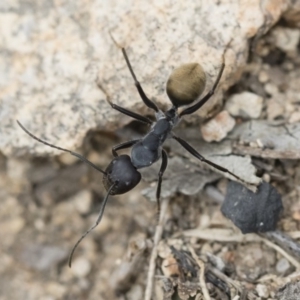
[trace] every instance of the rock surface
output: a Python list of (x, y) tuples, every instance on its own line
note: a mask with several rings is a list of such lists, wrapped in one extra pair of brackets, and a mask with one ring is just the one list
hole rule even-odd
[(260, 157), (277, 159), (275, 158), (288, 159), (300, 159), (300, 123), (287, 124), (287, 125), (281, 122), (270, 122), (263, 120), (254, 120), (243, 123), (235, 127), (234, 131), (232, 132), (231, 137), (240, 140), (234, 147), (234, 153), (244, 155), (248, 155)]
[(286, 0), (265, 1), (262, 6), (261, 1), (244, 2), (240, 3), (224, 1), (198, 3), (193, 1), (170, 4), (166, 2), (147, 3), (133, 0), (121, 5), (101, 1), (85, 2), (67, 2), (50, 5), (30, 0), (24, 4), (16, 2), (3, 4), (0, 17), (1, 22), (0, 37), (2, 41), (0, 61), (1, 68), (0, 75), (1, 104), (0, 109), (0, 150), (7, 155), (30, 149), (35, 153), (54, 153), (53, 149), (35, 143), (17, 127), (16, 118), (35, 134), (64, 147), (73, 149), (81, 144), (83, 138), (89, 129), (97, 127), (112, 130), (129, 122), (129, 118), (114, 112), (106, 102), (104, 94), (98, 89), (95, 83), (96, 78), (105, 87), (115, 103), (141, 113), (148, 112), (140, 100), (121, 53), (109, 36), (110, 30), (118, 43), (125, 46), (134, 69), (147, 94), (151, 99), (158, 99), (159, 104), (169, 105), (164, 89), (165, 83), (171, 71), (180, 64), (188, 62), (200, 62), (208, 76), (207, 89), (211, 87), (220, 67), (222, 54), (225, 52), (226, 67), (218, 91), (211, 101), (198, 113), (205, 117), (213, 106), (221, 100), (223, 91), (238, 80), (247, 59), (249, 39), (263, 34), (274, 24), (285, 11), (291, 13), (293, 6)]

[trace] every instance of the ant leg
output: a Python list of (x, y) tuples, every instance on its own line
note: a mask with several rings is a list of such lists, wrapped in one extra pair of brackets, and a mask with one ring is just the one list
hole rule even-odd
[(77, 247), (82, 240), (99, 224), (102, 218), (104, 211), (106, 205), (110, 194), (113, 189), (116, 185), (118, 183), (114, 183), (108, 190), (106, 195), (101, 205), (99, 214), (95, 224), (81, 236), (81, 238), (77, 241), (72, 250), (69, 257), (68, 263), (70, 268), (71, 268), (72, 260), (73, 255)]
[(127, 65), (131, 74), (133, 79), (134, 79), (134, 83), (137, 89), (142, 100), (146, 106), (152, 109), (156, 112), (160, 111), (159, 110), (155, 103), (148, 98), (143, 90), (141, 85), (137, 79), (135, 74), (133, 70), (127, 55), (125, 48), (121, 48), (121, 49)]
[(146, 117), (131, 111), (127, 109), (112, 103), (109, 95), (104, 88), (98, 81), (97, 84), (97, 85), (100, 90), (106, 95), (106, 99), (112, 108), (120, 112), (137, 120), (138, 121), (151, 125), (152, 123), (152, 121)]
[(122, 50), (122, 53), (126, 62), (126, 63), (131, 74), (133, 79), (134, 79), (134, 83), (137, 89), (142, 100), (146, 106), (152, 109), (156, 112), (160, 111), (159, 110), (155, 103), (148, 98), (142, 88), (136, 77), (129, 60), (125, 49), (124, 47), (120, 46), (114, 38), (111, 32), (109, 32), (111, 38), (116, 46)]
[(160, 213), (160, 198), (161, 190), (162, 178), (165, 171), (167, 167), (168, 163), (168, 157), (166, 152), (163, 148), (162, 151), (162, 162), (158, 176), (159, 176), (157, 188), (156, 194), (157, 206), (157, 213), (158, 217)]
[(218, 170), (231, 175), (237, 179), (238, 180), (246, 184), (247, 184), (254, 185), (250, 183), (249, 183), (244, 180), (227, 169), (212, 162), (206, 159), (199, 153), (189, 144), (184, 140), (181, 138), (174, 135), (171, 137), (173, 138), (191, 154), (201, 161), (217, 169)]
[(139, 139), (135, 139), (137, 140), (134, 140), (122, 143), (113, 147), (112, 149), (112, 153), (114, 157), (117, 157), (118, 155), (117, 151), (119, 150), (128, 148), (132, 146), (139, 141), (141, 140)]
[(219, 71), (218, 75), (212, 88), (205, 96), (194, 105), (189, 107), (185, 109), (180, 113), (179, 112), (179, 117), (181, 117), (184, 115), (192, 114), (202, 107), (210, 98), (214, 93), (219, 82), (223, 73), (225, 67), (224, 56), (223, 54), (222, 59), (222, 65)]
[(54, 145), (42, 140), (31, 133), (17, 120), (18, 125), (31, 137), (39, 142), (40, 142), (46, 145), (59, 150), (70, 153), (72, 155), (78, 158), (82, 161), (89, 165), (98, 171), (104, 174), (106, 174), (106, 172), (99, 168), (83, 156), (77, 153)]

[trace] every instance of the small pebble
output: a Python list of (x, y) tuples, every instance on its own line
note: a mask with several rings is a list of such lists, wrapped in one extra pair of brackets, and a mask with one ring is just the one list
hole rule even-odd
[(74, 204), (77, 211), (82, 214), (84, 214), (89, 213), (92, 202), (92, 195), (91, 191), (87, 190), (82, 190), (72, 197), (72, 201), (74, 201)]
[(246, 91), (241, 93), (232, 95), (228, 100), (225, 107), (232, 116), (247, 118), (254, 118), (254, 119), (259, 117), (261, 113), (263, 105), (263, 97), (260, 96), (253, 93), (249, 92)]
[(257, 143), (257, 141), (251, 141), (249, 144), (250, 147), (254, 148), (258, 148), (259, 146)]
[(213, 252), (213, 253), (217, 253), (223, 249), (223, 245), (219, 243), (215, 242), (215, 244), (214, 242), (212, 246)]
[(55, 299), (63, 299), (65, 295), (67, 292), (67, 287), (56, 282), (49, 282), (46, 287), (46, 290), (50, 295), (55, 297)]
[(57, 226), (65, 225), (71, 215), (78, 214), (75, 210), (74, 208), (74, 204), (70, 201), (66, 201), (68, 202), (63, 202), (59, 203), (53, 208), (52, 215), (52, 219), (51, 221), (52, 225)]
[(295, 123), (300, 122), (300, 111), (296, 111), (292, 112), (292, 113), (289, 119), (289, 123)]
[(300, 210), (297, 210), (292, 213), (292, 218), (297, 221), (300, 221)]
[(213, 251), (212, 247), (211, 247), (210, 243), (204, 243), (202, 247), (201, 248), (202, 253), (212, 253)]
[(295, 64), (292, 62), (288, 61), (284, 61), (282, 65), (283, 70), (287, 71), (291, 71), (295, 69)]
[(254, 243), (246, 246), (239, 246), (239, 252), (236, 256), (234, 263), (236, 267), (237, 276), (249, 280), (256, 280), (264, 274), (269, 267), (269, 263), (266, 258), (267, 254), (263, 252), (259, 243)]
[(266, 285), (262, 284), (257, 284), (256, 289), (257, 292), (259, 297), (266, 298), (270, 297), (269, 296), (269, 291)]
[(226, 265), (222, 258), (218, 256), (214, 255), (211, 253), (207, 253), (207, 256), (209, 260), (213, 265), (215, 267), (222, 272), (225, 270), (226, 266)]
[(7, 173), (8, 177), (14, 180), (22, 181), (27, 178), (27, 173), (30, 166), (30, 164), (28, 160), (12, 158), (9, 158), (7, 161)]
[(200, 128), (202, 135), (203, 139), (208, 142), (216, 141), (220, 141), (226, 137), (228, 133), (232, 130), (235, 125), (235, 120), (231, 117), (227, 111), (223, 111), (218, 114), (215, 117), (204, 124), (202, 124)]
[(201, 215), (199, 219), (199, 223), (198, 228), (203, 229), (208, 228), (210, 224), (210, 217), (206, 214), (202, 214), (204, 215)]
[(33, 244), (26, 246), (22, 252), (20, 257), (23, 263), (30, 267), (35, 269), (39, 271), (44, 271), (49, 270), (67, 258), (68, 254), (68, 251), (60, 247), (56, 246), (51, 246), (39, 244)]
[(286, 112), (290, 113), (291, 115), (295, 110), (295, 106), (291, 103), (286, 102), (285, 105)]
[(44, 220), (39, 218), (38, 217), (35, 221), (34, 219), (34, 226), (37, 230), (41, 231), (45, 230), (46, 226)]
[(272, 95), (277, 95), (279, 93), (278, 88), (276, 85), (270, 82), (268, 83), (266, 83), (264, 87), (265, 90), (268, 94), (274, 96)]
[(21, 231), (24, 228), (25, 224), (25, 219), (19, 216), (12, 216), (10, 219), (0, 222), (0, 235), (15, 235)]
[(276, 267), (276, 271), (281, 274), (283, 274), (287, 272), (290, 267), (290, 263), (289, 262), (286, 258), (282, 258), (277, 262)]
[(262, 179), (266, 182), (269, 183), (271, 179), (270, 175), (267, 173), (263, 174), (263, 175)]
[(143, 295), (144, 291), (142, 286), (136, 284), (132, 286), (130, 290), (126, 295), (127, 299), (143, 299)]
[(258, 76), (259, 81), (262, 83), (267, 83), (265, 82), (269, 81), (269, 77), (268, 73), (264, 70), (261, 70)]
[(180, 274), (179, 267), (178, 269), (178, 264), (176, 260), (173, 256), (174, 255), (170, 255), (170, 256), (163, 260), (161, 267), (163, 273), (166, 277), (179, 276)]
[(278, 117), (283, 115), (285, 112), (285, 106), (275, 99), (273, 98), (267, 100), (267, 112), (268, 120), (273, 120)]
[(300, 33), (299, 29), (295, 29), (284, 27), (277, 26), (272, 32), (272, 34), (275, 38), (275, 43), (277, 47), (285, 52), (295, 52), (297, 51), (297, 47), (299, 43), (300, 37)]
[(77, 162), (78, 162), (78, 158), (74, 156), (69, 154), (70, 153), (62, 153), (62, 154), (58, 156), (58, 161), (65, 165), (71, 165)]
[(81, 290), (88, 291), (91, 287), (91, 281), (89, 279), (85, 278), (80, 278), (77, 283)]
[(78, 277), (83, 278), (81, 277), (86, 277), (91, 271), (91, 265), (87, 258), (81, 257), (73, 261), (72, 266), (72, 272)]
[(261, 139), (257, 139), (256, 142), (259, 148), (264, 148), (264, 144), (262, 143)]
[(127, 255), (126, 255), (129, 260), (133, 257), (147, 249), (148, 245), (151, 249), (151, 245), (149, 245), (147, 240), (146, 239), (146, 235), (141, 234), (136, 236), (129, 241), (127, 252)]

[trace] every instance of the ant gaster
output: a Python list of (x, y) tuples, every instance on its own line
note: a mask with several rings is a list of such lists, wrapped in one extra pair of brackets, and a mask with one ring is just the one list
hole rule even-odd
[[(53, 148), (67, 152), (88, 164), (103, 174), (103, 183), (107, 193), (102, 203), (96, 223), (87, 231), (81, 237), (74, 246), (69, 257), (69, 266), (71, 267), (72, 258), (75, 250), (84, 237), (96, 227), (101, 221), (106, 204), (110, 195), (118, 195), (123, 194), (133, 189), (141, 181), (141, 173), (137, 170), (149, 166), (162, 158), (161, 166), (158, 175), (158, 183), (156, 193), (158, 212), (160, 208), (160, 198), (162, 178), (168, 163), (168, 159), (167, 152), (163, 149), (163, 145), (166, 139), (170, 138), (174, 139), (191, 154), (201, 161), (219, 170), (230, 174), (240, 181), (244, 182), (242, 179), (228, 170), (206, 159), (199, 153), (187, 142), (173, 133), (172, 130), (184, 115), (192, 114), (202, 107), (210, 98), (214, 93), (219, 82), (225, 67), (224, 56), (220, 70), (214, 84), (209, 92), (201, 99), (197, 100), (204, 90), (206, 82), (206, 76), (204, 71), (198, 63), (191, 63), (182, 65), (173, 71), (168, 80), (166, 90), (169, 98), (173, 105), (170, 109), (165, 112), (161, 111), (154, 102), (147, 97), (136, 77), (129, 60), (125, 49), (121, 48), (124, 57), (139, 94), (144, 104), (155, 112), (156, 121), (154, 122), (146, 117), (129, 110), (111, 102), (110, 98), (103, 87), (98, 83), (99, 88), (105, 93), (108, 102), (112, 108), (136, 120), (147, 124), (151, 126), (150, 130), (143, 138), (129, 141), (115, 146), (111, 149), (114, 157), (108, 166), (105, 171), (98, 167), (81, 155), (72, 151), (48, 143), (35, 136), (31, 133), (18, 121), (19, 126), (29, 135), (34, 139)], [(118, 156), (117, 151), (123, 149), (129, 148), (132, 147), (131, 152), (131, 156), (127, 155), (122, 155)], [(182, 106), (192, 104), (195, 100), (196, 103), (178, 113), (178, 108)]]

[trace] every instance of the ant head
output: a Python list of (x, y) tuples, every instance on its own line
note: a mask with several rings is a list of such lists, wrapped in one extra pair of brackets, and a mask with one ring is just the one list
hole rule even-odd
[(206, 76), (204, 71), (200, 64), (196, 63), (189, 63), (181, 66), (175, 69), (171, 74), (167, 82), (166, 93), (167, 91), (168, 96), (175, 107), (183, 106), (184, 105), (188, 105), (195, 101), (202, 93), (205, 87), (206, 81)]
[(129, 191), (135, 187), (139, 183), (141, 179), (141, 175), (133, 165), (131, 161), (130, 156), (126, 155), (121, 155), (114, 158), (108, 166), (105, 171), (103, 178), (103, 183), (107, 191), (115, 183), (115, 187), (111, 190), (110, 195), (116, 195), (123, 194)]

